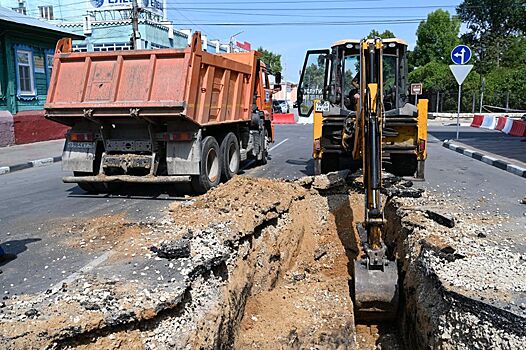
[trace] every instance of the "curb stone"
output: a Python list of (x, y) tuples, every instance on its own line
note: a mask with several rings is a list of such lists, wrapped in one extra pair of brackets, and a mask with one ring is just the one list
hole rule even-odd
[(503, 160), (494, 158), (478, 152), (471, 149), (469, 149), (453, 144), (451, 140), (445, 140), (442, 145), (444, 147), (469, 157), (483, 162), (487, 164), (498, 168), (519, 176), (526, 178), (526, 169), (510, 163)]
[(54, 156), (56, 157), (43, 158), (9, 166), (0, 166), (0, 175), (2, 175), (34, 167), (42, 167), (51, 165), (57, 162), (62, 161), (62, 156)]

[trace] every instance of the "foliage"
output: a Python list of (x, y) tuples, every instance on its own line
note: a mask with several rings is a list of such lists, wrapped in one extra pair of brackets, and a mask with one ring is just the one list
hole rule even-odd
[(265, 64), (270, 71), (274, 74), (280, 72), (282, 72), (281, 55), (282, 54), (277, 54), (259, 47), (257, 50), (261, 55), (261, 59)]
[(421, 22), (416, 32), (417, 40), (414, 52), (410, 56), (412, 66), (422, 66), (434, 61), (445, 63), (449, 61), (451, 51), (455, 46), (459, 44), (459, 40), (458, 36), (460, 29), (460, 20), (456, 17), (450, 16), (449, 12), (439, 9), (429, 14), (426, 21)]
[[(514, 57), (516, 52), (517, 38), (522, 38), (526, 29), (526, 8), (521, 0), (465, 0), (458, 6), (457, 11), (462, 21), (466, 24), (469, 31), (463, 36), (463, 40), (472, 46), (475, 52), (475, 63), (477, 71), (481, 73), (486, 74), (496, 67), (500, 67), (504, 59), (510, 56)], [(512, 53), (508, 53), (511, 49)]]
[(378, 31), (373, 29), (366, 38), (371, 39), (378, 37), (382, 39), (393, 38), (395, 38), (396, 37), (394, 33), (388, 30), (385, 30), (385, 31), (381, 33)]

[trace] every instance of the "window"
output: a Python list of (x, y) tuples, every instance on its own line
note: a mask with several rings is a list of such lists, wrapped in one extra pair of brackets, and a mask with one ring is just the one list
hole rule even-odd
[(108, 51), (131, 50), (132, 49), (130, 44), (128, 43), (110, 43), (106, 44), (102, 43), (104, 44), (94, 44), (93, 48), (95, 52)]
[(34, 83), (33, 68), (33, 57), (31, 51), (21, 50), (17, 50), (16, 53), (17, 73), (17, 77), (18, 89), (19, 95), (35, 95)]
[(12, 8), (12, 10), (18, 13), (25, 15), (27, 15), (26, 7), (25, 6), (21, 6), (17, 8)]
[(39, 7), (40, 18), (48, 20), (52, 20), (54, 19), (53, 12), (53, 6), (39, 6), (38, 9)]
[(87, 52), (88, 50), (86, 45), (74, 45), (73, 47), (73, 51), (76, 52)]
[(53, 65), (54, 55), (52, 54), (46, 54), (46, 71), (48, 82), (50, 81)]

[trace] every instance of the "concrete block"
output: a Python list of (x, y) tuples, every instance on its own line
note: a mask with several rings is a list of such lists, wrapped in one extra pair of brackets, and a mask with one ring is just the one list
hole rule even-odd
[(15, 144), (15, 139), (14, 124), (13, 117), (9, 111), (0, 111), (0, 147), (9, 146)]

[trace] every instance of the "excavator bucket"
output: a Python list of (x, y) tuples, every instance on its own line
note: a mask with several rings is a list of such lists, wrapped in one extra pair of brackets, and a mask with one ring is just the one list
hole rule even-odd
[(398, 271), (396, 261), (389, 261), (385, 264), (383, 270), (372, 270), (368, 268), (365, 259), (360, 260), (355, 260), (354, 265), (353, 284), (354, 289), (353, 294), (355, 320), (362, 322), (378, 322), (394, 320), (397, 314), (398, 308), (399, 293), (398, 286)]

